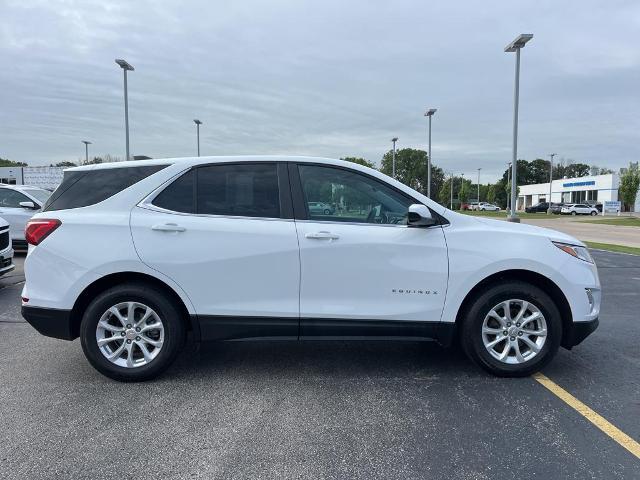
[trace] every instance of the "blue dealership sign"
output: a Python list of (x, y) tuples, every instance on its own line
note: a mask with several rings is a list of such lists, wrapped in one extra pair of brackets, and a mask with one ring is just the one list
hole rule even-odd
[(564, 182), (563, 187), (571, 187), (590, 186), (595, 186), (595, 181), (591, 181), (571, 182), (565, 183)]

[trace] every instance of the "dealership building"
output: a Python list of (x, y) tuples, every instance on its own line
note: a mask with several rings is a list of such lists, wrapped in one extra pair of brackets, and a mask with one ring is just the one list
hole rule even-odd
[[(612, 174), (588, 176), (584, 177), (553, 180), (551, 188), (551, 202), (560, 203), (580, 203), (601, 204), (607, 201), (619, 201), (618, 194), (620, 175), (613, 173)], [(549, 200), (549, 182), (545, 183), (520, 186), (517, 206), (519, 210)], [(640, 212), (640, 193), (633, 207), (633, 212)]]
[(64, 168), (60, 167), (46, 166), (35, 166), (33, 167), (0, 167), (0, 184), (21, 185), (26, 185), (35, 186), (46, 189), (51, 190), (55, 189), (62, 181)]

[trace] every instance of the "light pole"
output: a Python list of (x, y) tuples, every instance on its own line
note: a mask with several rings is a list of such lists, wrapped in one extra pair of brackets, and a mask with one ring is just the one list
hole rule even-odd
[[(510, 176), (512, 163), (508, 161), (507, 166), (507, 185), (510, 185)], [(507, 195), (507, 200), (506, 207), (508, 211), (510, 208), (510, 195)]]
[(128, 99), (127, 76), (127, 71), (134, 71), (134, 67), (124, 60), (122, 59), (116, 59), (115, 62), (123, 69), (124, 75), (124, 93), (125, 115), (126, 144), (126, 158), (127, 162), (130, 158), (129, 141), (129, 132), (128, 109)]
[(199, 130), (200, 126), (202, 123), (200, 120), (196, 119), (193, 120), (196, 125), (197, 129), (197, 155), (199, 158), (200, 154), (200, 143)]
[(553, 154), (549, 154), (550, 158), (550, 171), (549, 192), (548, 205), (547, 214), (549, 215), (552, 213), (551, 208), (552, 185), (553, 175), (552, 173), (553, 169), (553, 158), (558, 154), (554, 153), (551, 153)]
[(89, 161), (88, 158), (88, 145), (92, 144), (92, 142), (84, 140), (81, 142), (85, 144), (85, 162), (87, 165)]
[(461, 195), (464, 184), (464, 173), (461, 173), (461, 186), (459, 192), (458, 198), (460, 203), (460, 210), (462, 210), (462, 202)]
[(390, 140), (393, 142), (392, 171), (392, 176), (395, 180), (396, 176), (396, 143), (398, 139), (399, 138), (395, 137)]
[(520, 50), (524, 47), (527, 42), (533, 38), (533, 34), (521, 34), (503, 49), (506, 52), (516, 52), (515, 78), (514, 97), (513, 141), (512, 153), (511, 198), (511, 204), (510, 213), (507, 220), (513, 222), (521, 222), (516, 214), (517, 170), (517, 144), (518, 122), (519, 88), (520, 58)]
[(431, 174), (432, 176), (431, 167), (432, 163), (431, 152), (431, 123), (432, 117), (438, 110), (431, 108), (426, 111), (424, 115), (428, 117), (428, 148), (427, 171), (427, 197), (431, 199)]
[(478, 210), (480, 207), (479, 208), (480, 199), (480, 174), (481, 168), (478, 168), (478, 175), (477, 190), (477, 194)]

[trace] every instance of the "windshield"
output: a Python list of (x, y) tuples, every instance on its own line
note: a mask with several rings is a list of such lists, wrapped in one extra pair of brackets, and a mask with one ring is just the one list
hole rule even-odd
[(48, 191), (43, 189), (38, 189), (35, 188), (31, 189), (27, 189), (21, 190), (24, 192), (38, 200), (42, 204), (46, 202), (51, 195), (51, 192)]

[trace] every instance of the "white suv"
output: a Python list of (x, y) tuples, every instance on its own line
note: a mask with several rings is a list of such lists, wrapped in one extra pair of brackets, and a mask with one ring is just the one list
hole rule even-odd
[(577, 215), (581, 214), (595, 216), (599, 214), (597, 208), (590, 205), (584, 204), (568, 204), (561, 207), (560, 213), (563, 214)]
[[(26, 234), (30, 247), (25, 263), (26, 281), (22, 295), (22, 315), (42, 334), (70, 340), (79, 337), (88, 360), (99, 372), (118, 380), (145, 380), (160, 374), (174, 360), (189, 330), (196, 341), (277, 338), (291, 339), (342, 338), (432, 339), (449, 346), (457, 336), (469, 357), (492, 374), (522, 377), (538, 370), (553, 357), (560, 345), (571, 349), (597, 328), (600, 303), (600, 286), (596, 267), (583, 243), (561, 232), (454, 213), (406, 186), (372, 169), (344, 161), (303, 157), (201, 157), (94, 165), (66, 170), (64, 180), (40, 212), (28, 224)], [(331, 217), (308, 209), (309, 202), (322, 202), (339, 207)]]

